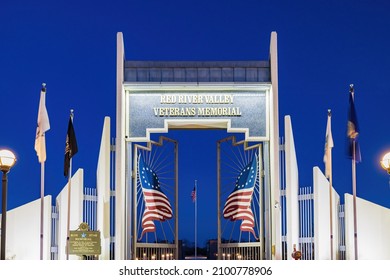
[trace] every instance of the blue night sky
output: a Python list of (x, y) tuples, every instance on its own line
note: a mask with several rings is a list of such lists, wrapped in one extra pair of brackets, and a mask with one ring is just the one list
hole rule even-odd
[[(74, 124), (79, 150), (73, 161), (73, 171), (84, 167), (85, 186), (95, 187), (97, 161), (104, 116), (110, 116), (112, 121), (112, 135), (115, 136), (116, 84), (116, 33), (124, 32), (126, 60), (268, 60), (271, 31), (276, 31), (278, 35), (279, 94), (280, 135), (283, 135), (284, 115), (291, 115), (297, 153), (300, 186), (312, 186), (312, 166), (318, 166), (323, 170), (324, 142), (328, 107), (332, 110), (332, 129), (335, 146), (333, 150), (333, 183), (340, 196), (351, 192), (351, 161), (345, 157), (345, 146), (349, 84), (355, 84), (355, 102), (361, 133), (359, 138), (363, 162), (357, 165), (357, 196), (390, 208), (390, 189), (386, 172), (378, 165), (382, 154), (390, 148), (389, 109), (390, 39), (390, 2), (385, 0), (267, 1), (232, 0), (218, 1), (209, 0), (185, 1), (134, 1), (130, 0), (90, 1), (61, 0), (57, 1), (19, 1), (3, 0), (0, 5), (0, 97), (2, 116), (0, 135), (0, 146), (12, 149), (18, 157), (17, 163), (9, 174), (8, 209), (17, 207), (40, 197), (40, 168), (34, 148), (36, 124), (41, 83), (48, 84), (46, 102), (51, 128), (46, 135), (47, 152), (45, 193), (56, 197), (68, 180), (62, 175), (66, 131), (70, 108), (75, 110)], [(180, 238), (193, 239), (193, 206), (190, 197), (194, 179), (198, 180), (199, 190), (198, 215), (200, 223), (209, 223), (198, 233), (200, 242), (216, 237), (216, 206), (215, 141), (226, 136), (225, 132), (197, 131), (177, 131), (167, 135), (178, 140), (182, 148), (180, 156), (180, 183), (181, 203)]]

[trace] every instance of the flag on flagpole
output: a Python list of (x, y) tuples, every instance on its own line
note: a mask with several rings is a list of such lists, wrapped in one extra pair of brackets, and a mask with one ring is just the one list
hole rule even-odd
[(39, 107), (38, 113), (37, 124), (35, 143), (34, 147), (38, 157), (38, 161), (41, 163), (46, 161), (46, 153), (45, 136), (45, 132), (49, 130), (50, 128), (50, 124), (48, 115), (45, 102), (46, 92), (46, 85), (42, 83), (42, 90), (41, 88)]
[(255, 156), (248, 165), (244, 167), (237, 178), (234, 190), (232, 192), (228, 197), (225, 203), (223, 211), (223, 215), (225, 219), (229, 219), (231, 221), (242, 220), (240, 230), (244, 232), (251, 232), (257, 240), (257, 238), (254, 229), (255, 224), (254, 216), (251, 207), (252, 197), (255, 184), (257, 177), (257, 159)]
[(326, 132), (325, 143), (325, 147), (324, 156), (323, 160), (325, 165), (325, 175), (328, 179), (330, 176), (332, 164), (331, 159), (331, 151), (334, 146), (331, 129), (331, 112), (332, 111), (328, 110), (328, 115)]
[(347, 156), (352, 159), (353, 159), (357, 162), (361, 162), (361, 158), (360, 147), (358, 140), (358, 136), (360, 132), (354, 103), (354, 90), (353, 85), (350, 85), (349, 102), (348, 118), (347, 131), (347, 141), (348, 139)]
[(161, 189), (158, 177), (151, 167), (146, 164), (141, 156), (139, 159), (139, 180), (141, 185), (144, 198), (145, 206), (142, 219), (142, 226), (143, 230), (139, 239), (140, 241), (146, 232), (156, 232), (156, 227), (153, 220), (156, 220), (164, 222), (164, 221), (172, 218), (173, 214), (172, 208), (168, 198)]
[(191, 196), (192, 202), (195, 202), (196, 200), (196, 188), (195, 186), (192, 192), (191, 191)]
[(64, 165), (64, 176), (68, 178), (69, 173), (70, 163), (71, 158), (78, 152), (77, 142), (73, 125), (72, 116), (70, 116), (69, 120), (67, 133), (66, 138), (65, 152)]

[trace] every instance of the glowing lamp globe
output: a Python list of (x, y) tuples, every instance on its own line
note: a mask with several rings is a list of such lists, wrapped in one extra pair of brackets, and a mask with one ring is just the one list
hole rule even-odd
[(380, 162), (382, 167), (387, 171), (390, 176), (390, 152), (389, 152), (385, 154)]
[(16, 157), (14, 153), (9, 150), (3, 149), (1, 150), (0, 151), (0, 170), (3, 172), (7, 172), (12, 168), (16, 161)]

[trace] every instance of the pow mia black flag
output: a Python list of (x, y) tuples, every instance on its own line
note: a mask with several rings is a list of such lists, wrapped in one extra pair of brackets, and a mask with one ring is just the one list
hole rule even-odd
[(77, 143), (74, 129), (71, 115), (69, 119), (67, 134), (66, 137), (65, 155), (64, 164), (64, 176), (68, 178), (70, 166), (70, 161), (71, 159), (78, 151)]

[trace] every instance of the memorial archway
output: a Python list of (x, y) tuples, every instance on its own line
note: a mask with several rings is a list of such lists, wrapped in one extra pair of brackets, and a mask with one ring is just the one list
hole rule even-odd
[[(152, 246), (147, 255), (153, 256), (152, 249), (159, 247), (172, 257), (177, 259), (178, 251), (177, 221), (174, 222), (172, 239), (171, 243), (155, 235), (153, 245), (147, 245), (146, 238), (139, 230), (142, 226), (141, 212), (145, 210), (146, 201), (143, 197), (146, 188), (140, 182), (140, 169), (145, 168), (155, 170), (145, 158), (150, 157), (154, 150), (176, 142), (171, 139), (151, 140), (151, 134), (158, 133), (164, 134), (173, 129), (224, 129), (228, 133), (242, 133), (244, 140), (238, 144), (232, 138), (219, 144), (230, 142), (231, 146), (242, 149), (248, 160), (240, 163), (243, 173), (244, 167), (256, 168), (257, 182), (253, 187), (257, 192), (255, 198), (251, 197), (249, 206), (255, 216), (253, 227), (257, 241), (249, 240), (245, 246), (257, 247), (247, 254), (246, 258), (267, 259), (279, 258), (281, 245), (280, 224), (280, 212), (274, 205), (279, 204), (279, 144), (276, 41), (276, 32), (271, 35), (270, 59), (265, 61), (125, 61), (122, 33), (118, 33), (117, 50), (117, 82), (116, 169), (115, 182), (116, 188), (115, 259), (131, 259), (142, 258), (147, 246)], [(222, 242), (224, 232), (219, 223), (219, 258), (234, 247), (243, 247), (237, 244)], [(170, 224), (177, 214), (177, 195), (170, 200), (172, 212), (157, 222)], [(151, 172), (148, 183), (161, 179), (161, 175)], [(244, 256), (244, 249), (234, 249), (231, 254)], [(223, 211), (222, 201), (228, 198), (218, 195), (219, 209)], [(175, 191), (177, 194), (177, 177), (180, 164), (176, 161), (176, 176)], [(224, 187), (219, 179), (217, 186), (221, 191)], [(163, 185), (153, 185), (164, 192)], [(242, 182), (242, 178), (236, 174), (235, 180)], [(224, 173), (218, 173), (221, 180)], [(235, 185), (229, 187), (234, 191)], [(153, 233), (150, 228), (148, 236)], [(227, 162), (221, 157), (222, 162)], [(228, 216), (228, 221), (233, 222)]]

